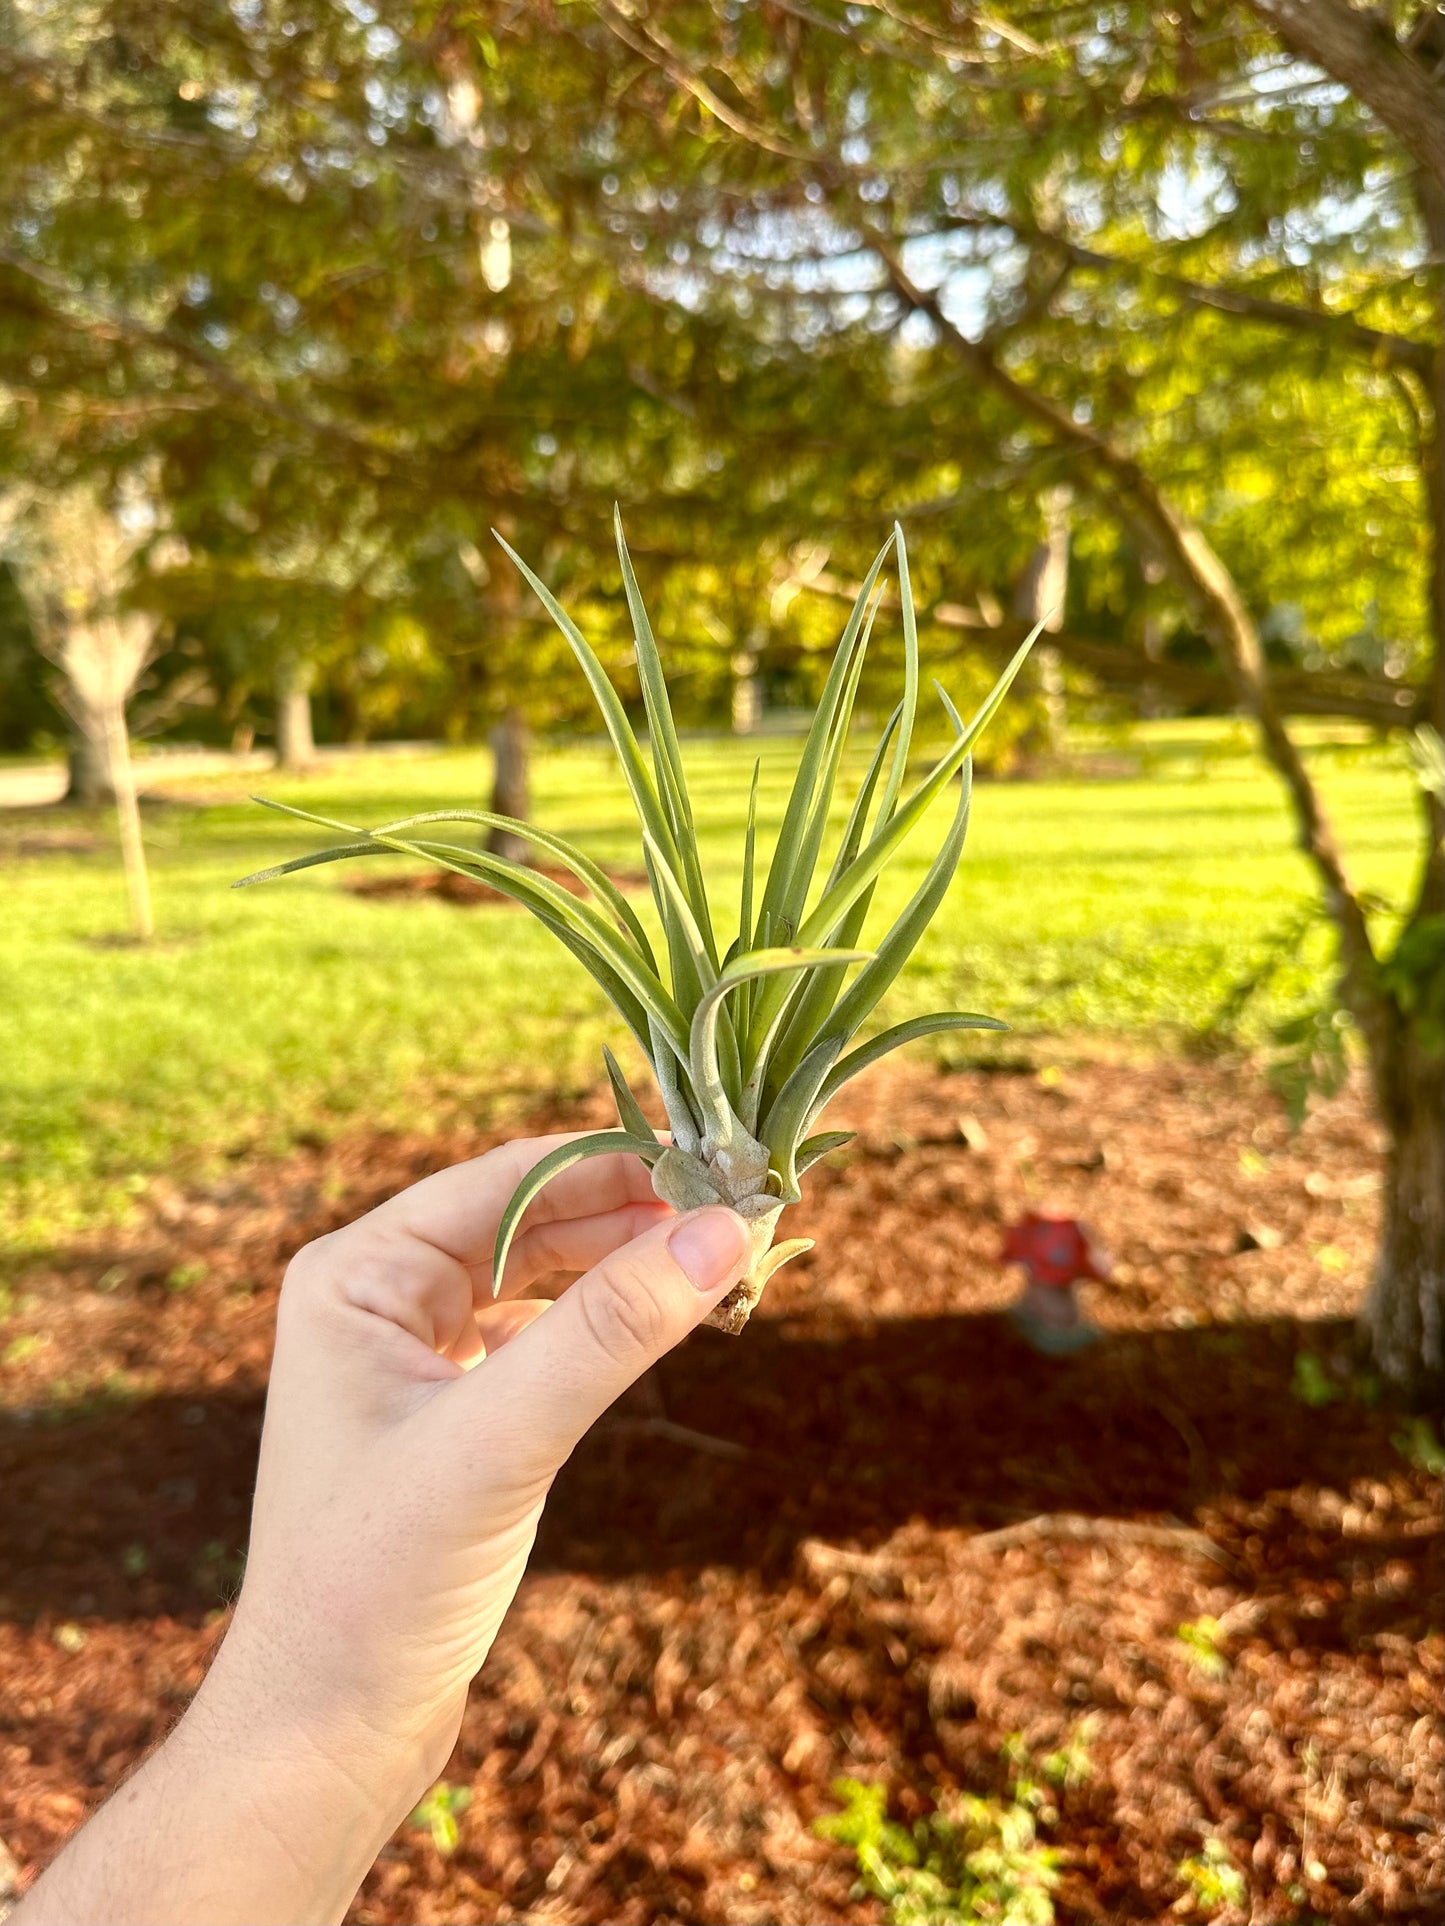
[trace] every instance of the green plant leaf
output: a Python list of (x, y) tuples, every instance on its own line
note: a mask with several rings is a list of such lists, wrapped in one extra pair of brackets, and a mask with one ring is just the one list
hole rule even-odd
[(783, 1087), (763, 1121), (760, 1136), (774, 1154), (772, 1166), (781, 1181), (781, 1195), (786, 1202), (799, 1201), (796, 1159), (808, 1125), (818, 1107), (818, 1094), (842, 1047), (842, 1039), (827, 1035), (811, 1049)]
[(691, 803), (687, 788), (685, 772), (660, 657), (623, 534), (620, 510), (614, 505), (614, 531), (625, 593), (634, 632), (635, 650), (660, 797), (670, 823), (690, 906), (703, 936), (705, 949), (715, 967), (718, 958), (706, 888), (699, 859)]
[(369, 838), (364, 840), (309, 853), (249, 874), (233, 881), (230, 888), (241, 889), (269, 882), (307, 869), (357, 857), (402, 853), (394, 850), (380, 849)]
[(964, 1029), (1004, 1032), (1010, 1027), (999, 1019), (971, 1013), (941, 1013), (909, 1020), (882, 1032), (844, 1057), (827, 1073), (820, 1086), (813, 1114), (820, 1112), (845, 1083), (875, 1061), (904, 1045), (930, 1035)]
[(971, 763), (965, 762), (961, 775), (961, 795), (949, 833), (919, 887), (885, 937), (878, 943), (876, 959), (862, 972), (838, 1002), (829, 1021), (827, 1029), (844, 1043), (857, 1031), (897, 977), (932, 920), (956, 874), (965, 843), (971, 803)]
[(626, 1132), (642, 1141), (653, 1134), (653, 1129), (634, 1094), (631, 1090), (612, 1051), (604, 1043), (603, 1054), (607, 1075), (618, 1109), (620, 1123)]
[(856, 1133), (849, 1131), (824, 1132), (807, 1139), (798, 1147), (794, 1161), (795, 1172), (799, 1178), (816, 1163), (834, 1151), (842, 1148), (854, 1140)]
[(612, 975), (626, 984), (634, 999), (659, 1020), (679, 1049), (685, 1047), (686, 1026), (673, 998), (648, 965), (597, 910), (550, 879), (505, 857), (437, 843), (388, 837), (373, 831), (375, 842), (425, 857), (442, 866), (483, 881), (571, 933), (573, 953), (591, 970), (593, 958), (604, 964)]
[(845, 910), (877, 876), (946, 785), (962, 768), (972, 745), (997, 709), (1043, 627), (1040, 623), (1026, 638), (971, 721), (929, 775), (883, 827), (877, 830), (858, 856), (828, 890), (799, 933), (799, 941), (815, 942), (840, 919)]
[(542, 1158), (522, 1179), (505, 1208), (497, 1229), (493, 1255), (492, 1295), (495, 1299), (500, 1293), (506, 1260), (520, 1220), (529, 1205), (555, 1176), (587, 1159), (606, 1154), (629, 1153), (637, 1155), (651, 1166), (665, 1149), (649, 1131), (646, 1138), (639, 1138), (624, 1130), (608, 1130), (575, 1139)]
[(919, 693), (919, 646), (905, 535), (900, 523), (895, 522), (893, 531), (897, 564), (898, 586), (904, 641), (904, 695), (899, 707), (899, 729), (897, 745), (880, 807), (880, 822), (887, 822), (893, 813), (906, 774)]
[(790, 939), (796, 932), (787, 926), (787, 906), (795, 901), (794, 874), (801, 852), (817, 783), (840, 707), (844, 699), (852, 668), (853, 654), (868, 615), (873, 591), (894, 539), (891, 533), (864, 579), (843, 632), (820, 701), (806, 737), (762, 897), (762, 913), (771, 919), (768, 928), (773, 939), (782, 934)]
[(504, 538), (493, 529), (494, 537), (517, 567), (571, 647), (588, 682), (621, 765), (640, 820), (674, 861), (677, 855), (672, 830), (626, 712), (595, 651), (549, 589)]
[(730, 962), (700, 1001), (692, 1019), (689, 1053), (692, 1086), (702, 1110), (705, 1141), (724, 1148), (734, 1141), (739, 1125), (723, 1086), (717, 1052), (717, 1027), (723, 999), (737, 984), (752, 979), (804, 969), (817, 964), (833, 964), (868, 960), (873, 953), (864, 951), (848, 953), (825, 948), (811, 949), (792, 947), (750, 952)]
[(372, 834), (393, 835), (434, 822), (457, 821), (507, 831), (550, 853), (584, 884), (607, 907), (655, 971), (655, 961), (648, 936), (624, 894), (598, 864), (560, 836), (519, 819), (480, 809), (456, 809), (425, 812), (382, 825)]

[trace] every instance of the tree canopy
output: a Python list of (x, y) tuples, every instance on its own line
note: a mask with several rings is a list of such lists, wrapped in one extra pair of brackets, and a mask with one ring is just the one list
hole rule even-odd
[(147, 584), (235, 716), (286, 650), (315, 659), (342, 728), (474, 727), (511, 694), (554, 714), (580, 695), (487, 541), (496, 523), (624, 645), (604, 517), (620, 498), (642, 565), (675, 582), (699, 699), (715, 708), (761, 603), (781, 662), (808, 660), (810, 588), (846, 587), (893, 515), (908, 519), (935, 649), (1011, 639), (1000, 613), (1041, 532), (1041, 498), (1062, 479), (1078, 483), (1064, 654), (1128, 687), (1148, 630), (1182, 701), (1224, 694), (1192, 609), (1116, 470), (1089, 460), (1100, 440), (1209, 537), (1261, 629), (1286, 701), (1408, 721), (1428, 651), (1430, 370), (1438, 339), (1438, 280), (1419, 168), (1368, 102), (1298, 52), (1265, 6), (1004, 8), (667, 4), (415, 5), (6, 0), (0, 83), (10, 135), (0, 162), (10, 214), (0, 247), (0, 465), (34, 479), (147, 467), (186, 558)]

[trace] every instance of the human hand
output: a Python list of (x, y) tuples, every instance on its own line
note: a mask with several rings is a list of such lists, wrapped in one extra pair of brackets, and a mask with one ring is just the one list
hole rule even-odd
[[(644, 1165), (625, 1155), (591, 1161), (559, 1176), (532, 1206), (509, 1256), (501, 1297), (493, 1301), (491, 1251), (498, 1219), (522, 1174), (563, 1139), (520, 1141), (426, 1179), (346, 1228), (305, 1248), (291, 1264), (281, 1297), (247, 1571), (228, 1645), (325, 1727), (356, 1723), (382, 1732), (387, 1750), (416, 1758), (413, 1793), (426, 1789), (454, 1743), (469, 1683), (483, 1661), (518, 1585), (551, 1481), (585, 1430), (642, 1372), (700, 1322), (745, 1268), (747, 1230), (729, 1210), (711, 1209), (680, 1220), (654, 1198)], [(525, 1293), (556, 1272), (587, 1273), (554, 1305)]]
[[(228, 1635), (181, 1728), (66, 1852), (21, 1909), (26, 1923), (77, 1917), (191, 1921), (340, 1918), (381, 1844), (442, 1770), (457, 1735), (467, 1693), (516, 1591), (552, 1479), (586, 1429), (632, 1382), (703, 1319), (745, 1271), (751, 1249), (745, 1224), (721, 1206), (678, 1217), (654, 1198), (645, 1167), (627, 1155), (595, 1159), (558, 1176), (528, 1211), (510, 1253), (500, 1301), (491, 1296), (491, 1248), (498, 1220), (521, 1175), (565, 1138), (515, 1142), (424, 1180), (293, 1259), (281, 1293), (246, 1574)], [(524, 1293), (557, 1272), (585, 1273), (553, 1303)]]

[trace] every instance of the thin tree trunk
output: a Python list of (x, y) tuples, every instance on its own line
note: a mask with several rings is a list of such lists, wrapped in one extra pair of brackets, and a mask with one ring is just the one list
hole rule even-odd
[[(489, 734), (494, 761), (494, 773), (490, 807), (495, 813), (526, 821), (529, 815), (529, 768), (530, 736), (524, 717), (516, 707), (510, 705)], [(527, 839), (510, 830), (494, 829), (487, 836), (486, 847), (489, 852), (523, 863), (530, 861), (531, 845)]]
[(67, 786), (64, 801), (88, 807), (111, 802), (114, 798), (104, 743), (95, 740), (79, 723), (73, 723), (67, 754)]
[(1413, 1029), (1403, 1025), (1389, 1073), (1387, 1094), (1390, 1140), (1385, 1182), (1383, 1226), (1372, 1283), (1359, 1322), (1375, 1362), (1391, 1386), (1418, 1401), (1437, 1393), (1442, 1372), (1442, 1322), (1445, 1318), (1445, 1064), (1439, 1054), (1427, 1051)]
[(315, 749), (311, 705), (312, 667), (302, 658), (288, 655), (278, 662), (274, 681), (276, 763), (283, 769), (303, 770), (315, 764)]
[(730, 709), (731, 727), (734, 735), (747, 736), (755, 732), (762, 719), (762, 690), (757, 672), (758, 656), (751, 648), (734, 652), (730, 662), (733, 678)]
[(122, 854), (134, 933), (139, 941), (148, 942), (154, 935), (153, 914), (139, 808), (123, 704), (115, 703), (106, 717), (106, 746), (110, 777), (116, 804)]
[[(1046, 633), (1057, 632), (1063, 625), (1068, 582), (1070, 532), (1069, 515), (1072, 493), (1066, 486), (1049, 489), (1044, 498), (1045, 535), (1034, 550), (1015, 589), (1012, 613), (1028, 629), (1043, 621)], [(1041, 642), (1032, 652), (1031, 672), (1043, 709), (1043, 743), (1050, 756), (1060, 757), (1066, 748), (1067, 711), (1059, 649)]]

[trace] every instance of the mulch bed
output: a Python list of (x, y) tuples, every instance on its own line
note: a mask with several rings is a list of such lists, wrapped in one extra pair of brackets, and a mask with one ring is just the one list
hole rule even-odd
[[(434, 899), (459, 907), (519, 907), (511, 897), (472, 878), (450, 870), (434, 869), (420, 872), (370, 874), (348, 877), (347, 886), (351, 892), (364, 898), (416, 900)], [(558, 884), (580, 898), (589, 894), (587, 887), (570, 871), (560, 866), (536, 864), (530, 866), (536, 874)], [(626, 893), (647, 889), (649, 879), (642, 871), (608, 871), (609, 879)]]
[[(1442, 1912), (1441, 1485), (1395, 1448), (1402, 1420), (1352, 1398), (1311, 1410), (1289, 1390), (1300, 1350), (1343, 1372), (1378, 1210), (1379, 1143), (1356, 1090), (1324, 1106), (1294, 1138), (1252, 1071), (1224, 1064), (1093, 1065), (989, 1075), (888, 1066), (837, 1107), (860, 1138), (814, 1176), (796, 1222), (820, 1247), (782, 1272), (742, 1339), (700, 1332), (592, 1433), (558, 1483), (529, 1579), (473, 1699), (448, 1778), (473, 1788), (454, 1857), (408, 1826), (387, 1848), (353, 1909), (356, 1922), (830, 1922), (880, 1919), (876, 1903), (851, 1897), (848, 1856), (811, 1833), (838, 1773), (887, 1781), (897, 1814), (925, 1811), (938, 1788), (1005, 1789), (1000, 1747), (1016, 1732), (1035, 1756), (1082, 1732), (1092, 1765), (1047, 1836), (1065, 1852), (1061, 1921), (1188, 1918), (1179, 1866), (1216, 1836), (1248, 1884), (1248, 1906), (1218, 1920), (1434, 1921)], [(28, 1280), (11, 1333), (45, 1340), (6, 1366), (0, 1473), (7, 1514), (0, 1588), (0, 1838), (32, 1868), (175, 1720), (220, 1635), (243, 1547), (278, 1270), (294, 1245), (486, 1139), (458, 1133), (448, 1141), (359, 1136), (248, 1170), (205, 1192), (154, 1188), (145, 1221), (124, 1237), (70, 1251)], [(1015, 1287), (995, 1261), (1001, 1224), (1043, 1199), (1088, 1217), (1116, 1253), (1120, 1281), (1089, 1298), (1107, 1339), (1090, 1355), (1051, 1363), (1029, 1353), (1000, 1314)], [(1221, 1664), (1206, 1667), (1178, 1629), (1208, 1616)], [(602, 1121), (601, 1096), (566, 1121)]]

